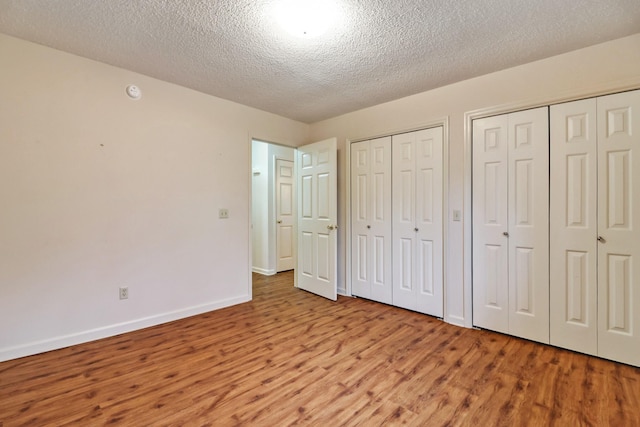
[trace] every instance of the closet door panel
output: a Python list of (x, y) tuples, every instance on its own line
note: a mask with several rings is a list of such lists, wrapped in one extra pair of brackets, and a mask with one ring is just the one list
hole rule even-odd
[(501, 332), (508, 333), (509, 324), (508, 275), (508, 230), (507, 203), (508, 117), (505, 115), (475, 120), (473, 124), (473, 198), (472, 202), (473, 218), (473, 323), (477, 326)]
[(391, 212), (391, 137), (374, 139), (370, 142), (371, 162), (371, 191), (370, 195), (371, 217), (370, 225), (371, 253), (371, 299), (388, 304), (392, 303), (392, 241), (391, 237), (392, 223)]
[(625, 363), (640, 365), (640, 265), (638, 261), (640, 254), (640, 194), (637, 187), (640, 183), (640, 165), (634, 157), (640, 156), (640, 91), (635, 91), (597, 98), (598, 130), (598, 233), (600, 237), (598, 247), (598, 355)]
[(417, 250), (416, 268), (418, 288), (417, 293), (417, 310), (424, 313), (443, 318), (443, 259), (442, 252), (443, 221), (442, 217), (443, 159), (442, 149), (443, 145), (443, 127), (437, 127), (416, 132), (416, 150), (417, 154), (416, 163), (417, 176), (416, 187), (416, 226)]
[(416, 184), (416, 165), (417, 149), (415, 132), (392, 136), (392, 175), (393, 225), (392, 229), (393, 243), (393, 305), (413, 310), (417, 309), (417, 293), (415, 268), (416, 248)]
[(352, 291), (354, 295), (386, 303), (391, 303), (391, 199), (391, 155), (390, 138), (381, 138), (374, 140), (351, 144), (351, 160), (352, 246)]
[(372, 262), (370, 250), (371, 246), (368, 227), (371, 217), (371, 205), (369, 193), (369, 188), (371, 184), (370, 172), (371, 166), (371, 159), (369, 147), (369, 140), (351, 144), (351, 223), (352, 243), (351, 247), (352, 255), (352, 294), (367, 298), (371, 297), (371, 284), (370, 268)]
[(509, 330), (511, 334), (544, 343), (549, 343), (549, 153), (549, 140), (548, 107), (541, 108), (508, 114), (509, 125), (508, 174), (508, 187), (509, 279)]
[(443, 224), (442, 220), (443, 154), (443, 128), (439, 127), (392, 136), (393, 212), (393, 256), (394, 260), (393, 283), (393, 305), (440, 317), (443, 317), (443, 269), (442, 246)]
[(597, 172), (596, 99), (589, 99), (552, 106), (550, 117), (550, 183), (550, 344), (589, 354), (597, 355), (597, 206), (596, 202)]

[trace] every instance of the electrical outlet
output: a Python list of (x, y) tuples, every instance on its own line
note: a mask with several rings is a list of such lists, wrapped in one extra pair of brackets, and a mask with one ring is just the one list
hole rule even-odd
[(120, 300), (127, 299), (128, 299), (128, 287), (120, 287), (119, 290), (119, 296)]
[(225, 219), (229, 218), (229, 213), (228, 209), (222, 208), (223, 209), (219, 209), (219, 218), (221, 219)]

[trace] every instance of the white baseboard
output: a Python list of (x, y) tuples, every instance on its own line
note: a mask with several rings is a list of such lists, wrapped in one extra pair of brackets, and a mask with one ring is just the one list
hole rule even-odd
[(274, 275), (278, 272), (274, 271), (276, 270), (257, 268), (259, 267), (252, 267), (252, 271), (256, 273), (268, 276)]
[(449, 323), (450, 324), (462, 327), (467, 327), (465, 323), (465, 319), (462, 317), (458, 316), (454, 316), (448, 315), (450, 316), (445, 316), (445, 322)]
[(48, 339), (7, 348), (0, 348), (0, 362), (54, 350), (101, 339), (181, 319), (200, 314), (246, 302), (252, 299), (248, 296), (242, 296), (178, 310), (121, 323)]

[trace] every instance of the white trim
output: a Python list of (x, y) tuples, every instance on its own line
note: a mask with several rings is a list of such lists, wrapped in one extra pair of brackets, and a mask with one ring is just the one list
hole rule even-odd
[(251, 271), (254, 273), (256, 273), (267, 276), (275, 275), (277, 273), (275, 269), (265, 269), (256, 267), (252, 267)]
[[(253, 240), (253, 207), (252, 203), (253, 199), (253, 141), (257, 141), (269, 145), (291, 148), (294, 152), (294, 169), (295, 165), (297, 147), (283, 143), (276, 142), (272, 142), (273, 140), (253, 136), (249, 135), (249, 172), (250, 176), (249, 187), (249, 213), (248, 217), (249, 237), (249, 286), (248, 293), (252, 300), (252, 273), (256, 273), (268, 276), (277, 274), (277, 264), (269, 267), (274, 267), (265, 269), (254, 267), (252, 262)], [(268, 162), (269, 172), (272, 176), (274, 167), (271, 163), (275, 164), (276, 155), (274, 154), (272, 159), (271, 153), (268, 148)], [(294, 253), (294, 268), (297, 268), (297, 253)], [(268, 191), (274, 193), (272, 197), (275, 197), (275, 188), (269, 188)], [(273, 218), (269, 218), (268, 227), (274, 223)], [(294, 190), (294, 197), (297, 197), (295, 183), (294, 181), (293, 192)], [(294, 216), (294, 228), (297, 228), (297, 220)], [(297, 249), (296, 237), (294, 234), (294, 245)], [(269, 200), (269, 205), (272, 205), (272, 200)], [(294, 203), (294, 213), (296, 208)], [(275, 210), (275, 206), (271, 207)], [(295, 285), (295, 277), (294, 279), (294, 287)], [(272, 213), (270, 209), (267, 210)]]
[(187, 308), (116, 324), (34, 342), (7, 348), (0, 349), (0, 362), (72, 346), (118, 335), (178, 320), (250, 301), (251, 295), (244, 296), (227, 299)]
[(249, 301), (253, 299), (252, 289), (253, 279), (252, 272), (253, 274), (253, 253), (252, 255), (253, 247), (253, 205), (252, 201), (253, 193), (253, 140), (255, 139), (248, 135), (249, 153), (248, 159), (249, 167), (248, 167), (250, 176), (249, 179), (249, 188), (248, 195), (249, 199), (248, 219), (248, 273), (247, 293), (249, 297)]
[(465, 321), (465, 318), (458, 316), (457, 316), (450, 315), (446, 317), (445, 321), (450, 324), (462, 327), (468, 327)]
[(464, 121), (464, 149), (463, 194), (463, 289), (463, 316), (460, 320), (465, 327), (472, 327), (472, 256), (472, 211), (471, 207), (472, 197), (472, 137), (473, 119), (465, 112)]
[(445, 116), (439, 118), (419, 123), (418, 124), (400, 128), (393, 128), (377, 134), (373, 134), (349, 138), (347, 139), (347, 143), (351, 144), (352, 143), (368, 140), (397, 135), (436, 127), (443, 126), (448, 123), (449, 117)]
[(464, 156), (463, 217), (464, 222), (463, 243), (463, 292), (465, 296), (464, 305), (464, 326), (471, 327), (473, 323), (472, 316), (472, 213), (471, 205), (472, 189), (472, 124), (473, 120), (494, 115), (509, 113), (521, 110), (547, 106), (621, 92), (633, 90), (640, 88), (640, 77), (634, 77), (629, 79), (606, 83), (584, 90), (568, 90), (552, 97), (539, 97), (521, 101), (483, 108), (464, 113)]
[(449, 223), (451, 216), (449, 212), (449, 186), (450, 172), (449, 163), (450, 159), (449, 150), (449, 116), (443, 118), (442, 122), (443, 134), (443, 144), (442, 151), (443, 159), (442, 182), (443, 187), (442, 192), (442, 223), (443, 227), (442, 234), (443, 239), (442, 244), (442, 249), (443, 301), (443, 320), (448, 323), (452, 323), (451, 316), (447, 314), (448, 286), (448, 273), (449, 259), (448, 254), (450, 237), (449, 234)]
[(298, 264), (299, 260), (298, 253), (298, 239), (297, 241), (298, 233), (298, 176), (298, 148), (295, 146), (293, 156), (293, 166), (294, 170), (293, 175), (294, 175), (293, 186), (294, 199), (293, 210), (294, 236), (293, 234), (294, 258), (294, 264), (293, 285), (295, 288), (299, 288), (298, 283), (298, 270), (299, 266)]
[(352, 274), (351, 264), (352, 260), (351, 253), (351, 145), (354, 141), (346, 138), (346, 145), (345, 150), (346, 154), (345, 167), (345, 195), (346, 193), (345, 202), (345, 244), (344, 248), (345, 254), (344, 258), (345, 260), (344, 273), (345, 271), (344, 284), (344, 296), (353, 296), (352, 289), (351, 272)]

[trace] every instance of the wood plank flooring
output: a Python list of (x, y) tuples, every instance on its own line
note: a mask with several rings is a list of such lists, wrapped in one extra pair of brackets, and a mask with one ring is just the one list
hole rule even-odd
[(360, 299), (342, 297), (335, 303), (293, 288), (291, 272), (269, 277), (254, 275), (254, 298), (252, 302), (111, 338), (0, 364), (0, 426), (124, 425), (129, 426), (285, 426), (290, 425), (333, 426), (452, 426), (640, 426), (640, 369), (486, 331), (458, 328), (424, 315)]

